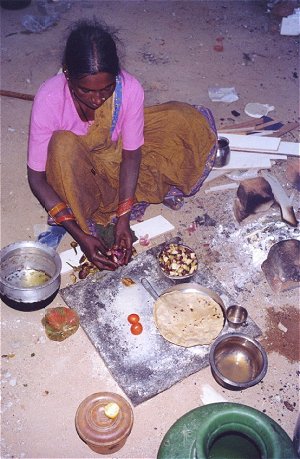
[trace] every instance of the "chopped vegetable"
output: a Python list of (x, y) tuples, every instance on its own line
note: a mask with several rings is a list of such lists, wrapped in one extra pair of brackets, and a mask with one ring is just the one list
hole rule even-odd
[(126, 249), (124, 248), (111, 248), (107, 253), (107, 255), (112, 261), (120, 266), (122, 266), (124, 263), (126, 255)]
[(123, 284), (123, 285), (128, 286), (134, 285), (135, 284), (134, 280), (133, 280), (130, 278), (125, 277), (127, 278), (122, 278), (122, 280), (121, 280)]
[(160, 254), (158, 258), (160, 266), (164, 273), (169, 276), (174, 277), (182, 277), (190, 275), (194, 273), (198, 267), (198, 263), (196, 254), (188, 247), (184, 245), (176, 244), (171, 244), (163, 250)]

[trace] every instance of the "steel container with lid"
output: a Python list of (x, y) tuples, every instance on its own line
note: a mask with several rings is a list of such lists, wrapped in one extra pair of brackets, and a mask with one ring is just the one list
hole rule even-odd
[[(82, 401), (77, 410), (75, 418), (75, 423), (78, 434), (83, 441), (95, 452), (101, 454), (111, 454), (121, 449), (124, 445), (131, 431), (133, 423), (133, 412), (130, 404), (121, 396), (117, 394), (108, 392), (101, 392), (92, 394)], [(116, 417), (112, 419), (105, 414), (105, 407), (111, 403), (116, 403), (119, 407), (119, 411)]]

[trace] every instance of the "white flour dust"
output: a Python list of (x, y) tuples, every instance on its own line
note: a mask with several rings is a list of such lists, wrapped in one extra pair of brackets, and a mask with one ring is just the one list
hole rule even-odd
[[(117, 328), (119, 337), (123, 342), (127, 342), (130, 352), (127, 357), (136, 361), (143, 360), (146, 354), (148, 356), (155, 355), (156, 351), (155, 336), (157, 333), (152, 313), (154, 301), (145, 290), (143, 286), (139, 284), (135, 284), (129, 287), (119, 286), (118, 293), (112, 301), (111, 310), (118, 313), (115, 316), (115, 327)], [(133, 313), (138, 314), (140, 318), (140, 322), (143, 327), (143, 332), (139, 335), (133, 335), (130, 330), (131, 325), (128, 321), (128, 316)]]
[(218, 229), (218, 235), (213, 238), (211, 247), (219, 251), (222, 246), (222, 259), (221, 263), (226, 260), (226, 273), (229, 283), (236, 287), (241, 288), (248, 282), (253, 280), (261, 271), (261, 265), (268, 255), (269, 251), (272, 246), (280, 241), (290, 239), (296, 239), (300, 240), (300, 233), (298, 228), (295, 228), (281, 221), (276, 221), (270, 220), (270, 217), (263, 217), (254, 222), (237, 228), (235, 224), (224, 225), (220, 225)]

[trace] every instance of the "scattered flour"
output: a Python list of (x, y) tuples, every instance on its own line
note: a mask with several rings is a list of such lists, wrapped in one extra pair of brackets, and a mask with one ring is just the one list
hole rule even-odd
[[(218, 228), (218, 233), (212, 241), (211, 245), (213, 249), (218, 250), (222, 247), (222, 254), (224, 254), (226, 261), (220, 263), (220, 267), (224, 266), (222, 270), (227, 273), (228, 281), (226, 284), (238, 288), (243, 288), (248, 281), (253, 281), (261, 271), (261, 265), (266, 258), (271, 247), (276, 243), (282, 240), (291, 239), (296, 239), (300, 240), (300, 233), (298, 228), (292, 227), (281, 221), (274, 221), (263, 216), (255, 222), (238, 227), (231, 223), (228, 225), (220, 225)], [(232, 261), (236, 260), (236, 263), (227, 264), (229, 255)]]

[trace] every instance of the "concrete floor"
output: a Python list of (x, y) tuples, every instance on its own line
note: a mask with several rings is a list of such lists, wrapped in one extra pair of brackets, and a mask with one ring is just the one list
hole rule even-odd
[[(280, 18), (269, 12), (265, 1), (224, 0), (171, 2), (167, 1), (109, 1), (83, 0), (70, 2), (70, 9), (62, 13), (57, 25), (39, 34), (25, 34), (20, 21), (25, 14), (37, 14), (37, 2), (23, 10), (12, 11), (1, 9), (1, 48), (2, 54), (1, 89), (34, 94), (43, 80), (55, 74), (60, 66), (60, 59), (67, 27), (78, 18), (96, 16), (119, 28), (126, 52), (125, 67), (144, 84), (147, 105), (172, 100), (179, 100), (208, 106), (213, 112), (218, 126), (249, 120), (243, 109), (248, 102), (268, 103), (276, 108), (269, 115), (279, 122), (298, 121), (299, 94), (298, 89), (298, 62), (299, 38), (280, 35)], [(276, 206), (262, 215), (253, 217), (239, 225), (233, 215), (234, 190), (205, 194), (206, 184), (197, 196), (187, 201), (182, 210), (175, 212), (159, 205), (148, 208), (145, 219), (162, 214), (176, 227), (173, 233), (151, 240), (151, 247), (177, 234), (196, 250), (199, 258), (239, 304), (243, 304), (262, 331), (260, 339), (268, 351), (269, 369), (262, 383), (243, 391), (233, 392), (218, 385), (207, 367), (134, 408), (134, 423), (132, 432), (123, 448), (112, 457), (122, 459), (155, 458), (164, 434), (179, 417), (204, 403), (207, 385), (228, 401), (244, 404), (262, 411), (274, 419), (292, 438), (299, 410), (299, 356), (298, 352), (299, 332), (295, 325), (299, 317), (299, 290), (293, 290), (277, 295), (270, 288), (254, 258), (251, 242), (246, 244), (245, 231), (264, 227), (264, 217), (279, 223), (281, 214)], [(103, 361), (82, 329), (61, 343), (50, 341), (46, 336), (41, 322), (45, 311), (25, 312), (15, 311), (3, 302), (1, 308), (2, 342), (1, 354), (2, 422), (1, 458), (86, 458), (98, 456), (83, 443), (76, 433), (74, 419), (77, 408), (83, 399), (94, 392), (109, 391), (125, 395), (110, 374)], [(26, 174), (26, 155), (31, 102), (12, 98), (1, 97), (2, 194), (1, 248), (15, 241), (35, 240), (35, 233), (47, 216), (29, 190)], [(210, 86), (235, 87), (240, 99), (232, 104), (213, 102), (207, 97)], [(215, 226), (199, 227), (193, 232), (187, 231), (195, 218), (206, 213), (217, 222)], [(289, 195), (294, 191), (285, 178), (286, 162), (280, 162), (272, 168), (281, 179)], [(213, 49), (217, 36), (224, 36), (224, 52), (217, 52)], [(71, 240), (67, 235), (58, 248), (59, 253), (70, 248)], [(288, 329), (286, 333), (277, 330), (276, 314), (281, 314), (282, 322)], [(294, 131), (284, 136), (285, 141), (300, 141)], [(64, 306), (62, 298), (58, 295), (49, 307)], [(62, 287), (71, 284), (70, 274), (62, 277)], [(299, 221), (299, 196), (295, 195), (294, 206)], [(223, 178), (214, 183), (228, 183), (229, 179)], [(233, 109), (241, 114), (237, 119), (232, 114)], [(290, 228), (286, 228), (286, 235), (290, 236)]]

